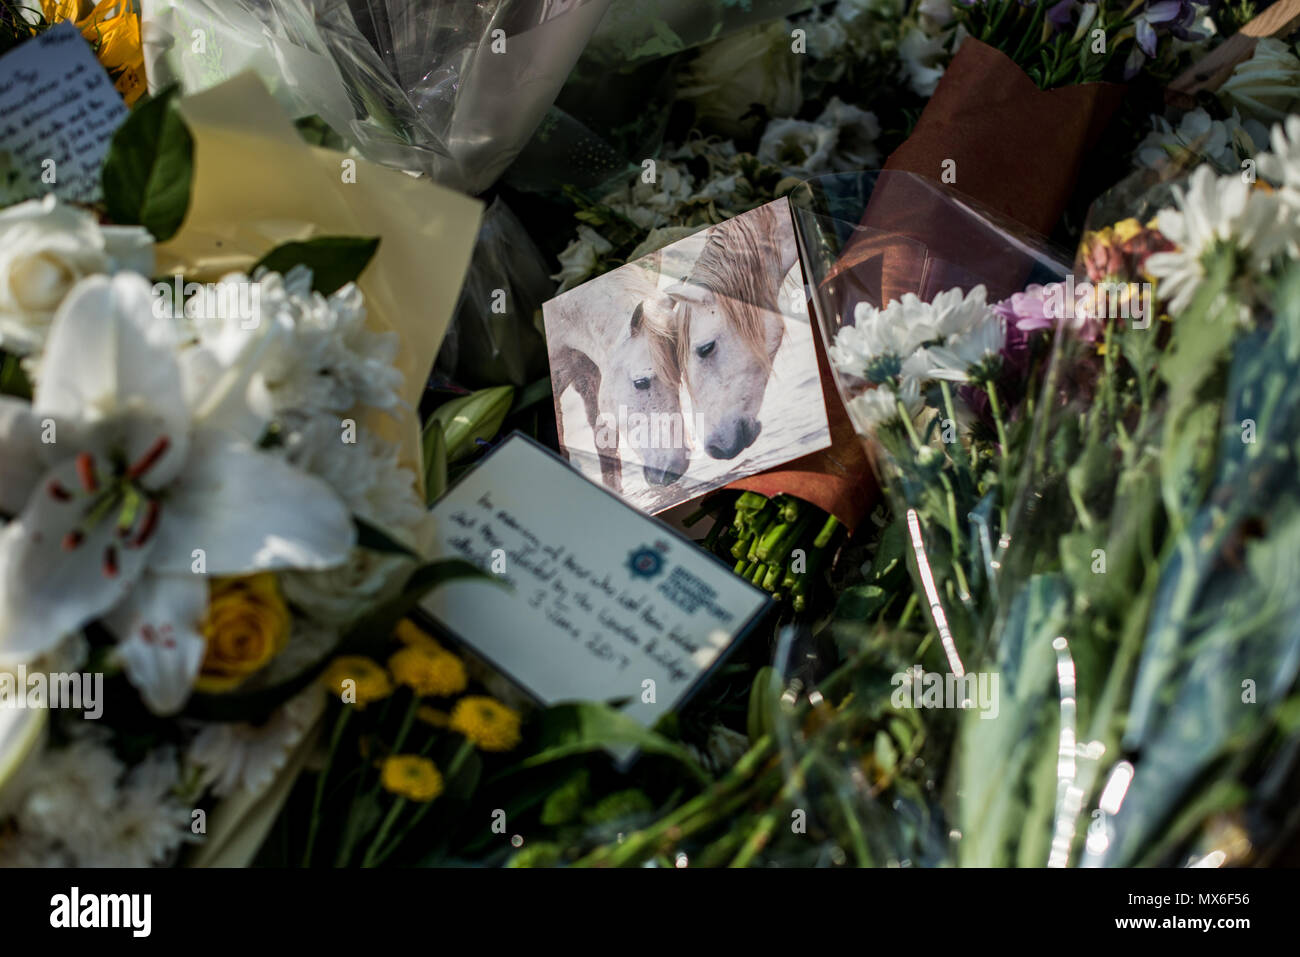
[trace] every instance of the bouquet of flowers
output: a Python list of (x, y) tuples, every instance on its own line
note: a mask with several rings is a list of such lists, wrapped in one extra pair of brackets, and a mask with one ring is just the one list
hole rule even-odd
[[(373, 311), (429, 290), (393, 281), (415, 234), (333, 235), (348, 177), (294, 199), (282, 189), (277, 227), (295, 229), (292, 241), (274, 242), (227, 197), (218, 204), (221, 132), (244, 130), (243, 157), (295, 157), (285, 172), (301, 179), (312, 165), (339, 163), (300, 140), (290, 125), (277, 141), (274, 106), (256, 83), (239, 91), (216, 89), (201, 100), (180, 100), (174, 89), (139, 104), (114, 135), (102, 172), (102, 204), (74, 206), (51, 194), (0, 210), (4, 302), (0, 309), (0, 679), (6, 702), (0, 729), (0, 858), (9, 864), (169, 864), (188, 843), (257, 843), (263, 831), (234, 819), (287, 774), (296, 774), (326, 705), (327, 687), (315, 679), (332, 657), (374, 634), (379, 614), (391, 630), (417, 596), (469, 566), (424, 560), (429, 530), (412, 400), (424, 383), (403, 381), (406, 361), (431, 365), (435, 346)], [(376, 196), (437, 228), (444, 215), (475, 216), (477, 205), (378, 167), (366, 171)], [(457, 281), (468, 260), (470, 237), (444, 234), (442, 275)], [(211, 122), (236, 104), (241, 118), (262, 112), (261, 126)], [(433, 297), (444, 327), (457, 292), (454, 286)], [(252, 235), (232, 233), (221, 218), (227, 214)], [(382, 210), (370, 224), (397, 224)], [(216, 248), (220, 266), (196, 252)], [(295, 201), (300, 227), (285, 207)]]

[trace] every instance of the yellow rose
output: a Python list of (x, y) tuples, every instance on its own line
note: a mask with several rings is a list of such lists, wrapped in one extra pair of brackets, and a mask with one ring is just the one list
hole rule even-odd
[(288, 639), (292, 619), (272, 574), (265, 573), (247, 577), (215, 580), (209, 585), (209, 609), (201, 630), (208, 644), (196, 688), (204, 692), (222, 692), (231, 690), (252, 674), (263, 668), (282, 651)]

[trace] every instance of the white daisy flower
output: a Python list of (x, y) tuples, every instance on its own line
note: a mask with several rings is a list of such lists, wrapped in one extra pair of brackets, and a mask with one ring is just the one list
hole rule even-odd
[[(1177, 246), (1176, 250), (1153, 254), (1147, 259), (1146, 268), (1158, 281), (1157, 292), (1171, 314), (1177, 316), (1190, 305), (1206, 275), (1206, 258), (1222, 246), (1232, 246), (1244, 259), (1243, 275), (1267, 273), (1270, 258), (1285, 244), (1286, 236), (1279, 214), (1282, 206), (1276, 194), (1254, 189), (1237, 175), (1217, 176), (1209, 166), (1201, 166), (1193, 173), (1185, 190), (1174, 188), (1176, 209), (1163, 209), (1157, 216), (1158, 229)], [(1249, 317), (1249, 306), (1243, 303), (1241, 320)], [(1243, 290), (1248, 300), (1252, 291)]]
[(864, 435), (869, 435), (880, 427), (900, 420), (899, 401), (910, 417), (915, 418), (922, 408), (922, 401), (919, 389), (914, 382), (903, 383), (897, 390), (886, 384), (866, 391), (850, 400), (846, 406), (858, 432)]
[(975, 381), (987, 381), (996, 370), (996, 365), (1005, 342), (1005, 325), (1002, 317), (987, 311), (984, 316), (964, 332), (946, 339), (944, 345), (931, 348), (928, 353), (932, 363), (930, 375), (935, 378), (958, 382)]

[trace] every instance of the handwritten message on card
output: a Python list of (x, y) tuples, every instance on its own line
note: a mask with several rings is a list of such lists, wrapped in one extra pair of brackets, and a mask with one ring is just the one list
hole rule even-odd
[(24, 181), (38, 183), (63, 199), (91, 202), (100, 198), (100, 171), (113, 134), (127, 116), (128, 109), (83, 37), (70, 23), (64, 22), (0, 57), (0, 150), (9, 154), (9, 165), (20, 172)]
[(622, 502), (528, 440), (517, 436), (509, 438), (434, 507), (438, 556), (466, 559), (492, 574), (496, 581), (457, 581), (436, 590), (423, 604), (426, 612), (540, 701), (632, 699), (625, 711), (648, 725), (677, 704), (764, 608), (768, 598), (691, 543)]

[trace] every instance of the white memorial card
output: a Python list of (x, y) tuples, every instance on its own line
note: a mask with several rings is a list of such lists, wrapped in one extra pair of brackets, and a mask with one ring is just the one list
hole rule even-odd
[(458, 579), (438, 587), (421, 604), (428, 616), (544, 705), (573, 700), (630, 700), (623, 711), (648, 726), (683, 702), (695, 685), (759, 619), (771, 600), (710, 554), (587, 479), (554, 454), (517, 433), (503, 442), (434, 505), (437, 557), (469, 560), (498, 579)]
[(8, 153), (11, 167), (20, 171), (27, 182), (38, 183), (64, 200), (88, 202), (101, 198), (100, 172), (113, 135), (128, 115), (128, 109), (86, 41), (71, 23), (64, 21), (0, 57), (0, 151)]

